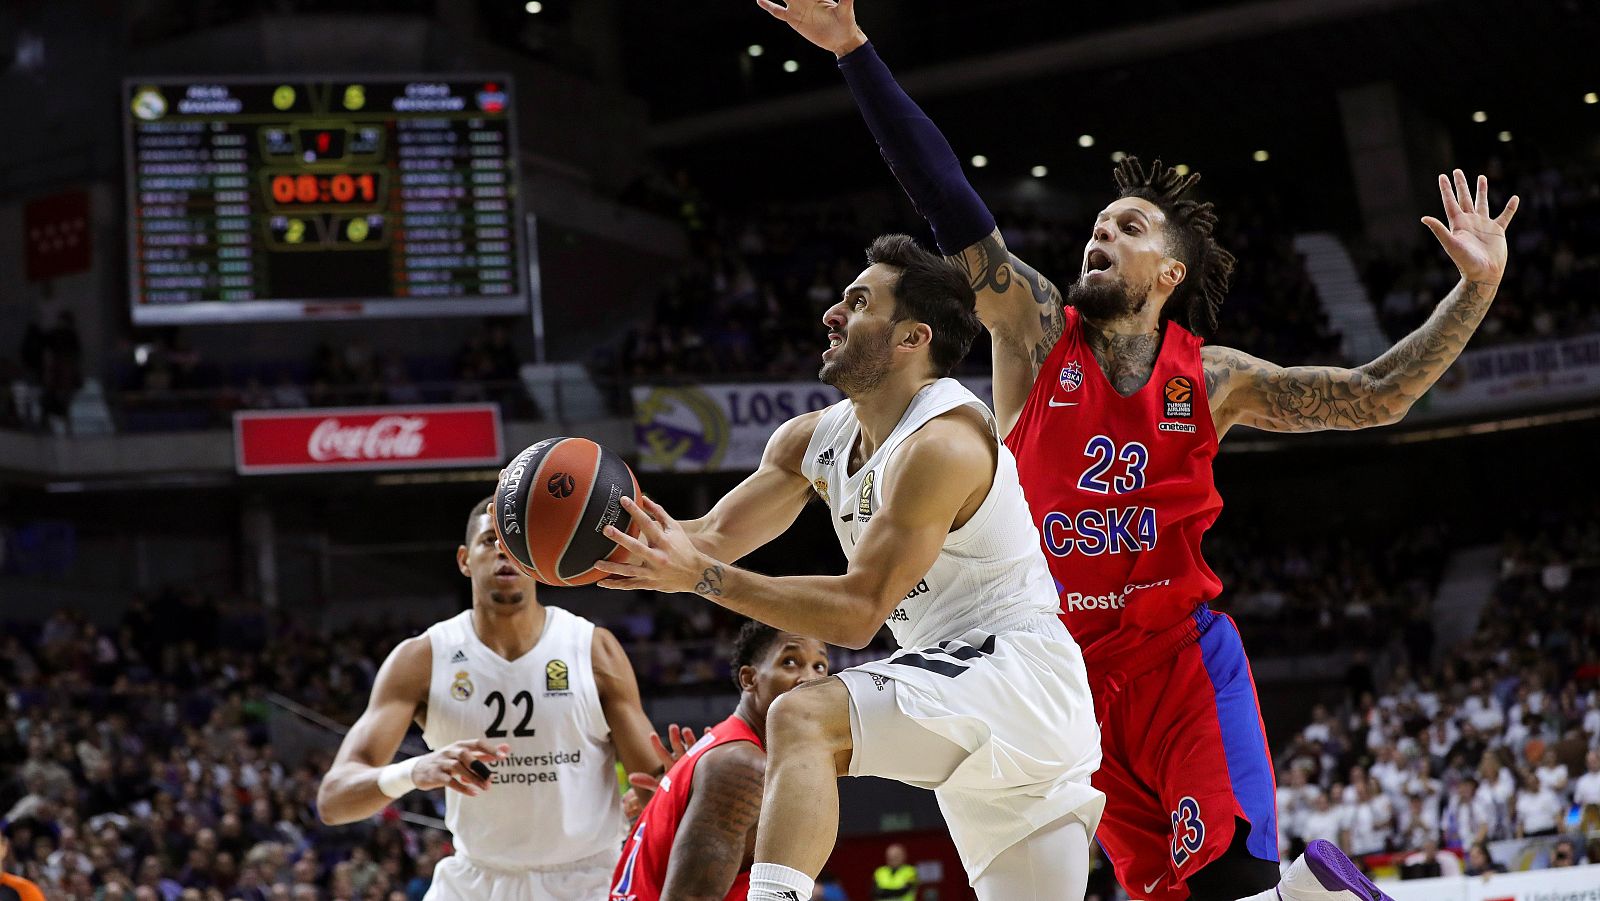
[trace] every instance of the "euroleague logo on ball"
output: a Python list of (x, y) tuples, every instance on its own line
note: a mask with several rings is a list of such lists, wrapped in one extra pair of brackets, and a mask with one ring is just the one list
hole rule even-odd
[(1192, 416), (1192, 405), (1193, 383), (1188, 377), (1179, 376), (1168, 380), (1164, 387), (1165, 409), (1165, 418), (1187, 418)]
[(575, 480), (571, 475), (564, 472), (557, 472), (551, 476), (547, 483), (547, 491), (553, 496), (559, 498), (566, 498), (572, 495), (576, 485)]

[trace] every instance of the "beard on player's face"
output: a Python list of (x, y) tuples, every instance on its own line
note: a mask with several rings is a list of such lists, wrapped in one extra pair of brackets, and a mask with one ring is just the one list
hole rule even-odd
[(886, 324), (878, 334), (864, 333), (860, 329), (853, 335), (849, 335), (834, 358), (823, 363), (819, 373), (819, 380), (838, 389), (847, 396), (857, 396), (879, 387), (887, 378), (892, 365), (894, 336), (893, 324)]
[(1154, 278), (1145, 283), (1130, 285), (1124, 276), (1120, 274), (1114, 279), (1099, 278), (1091, 281), (1083, 277), (1069, 286), (1066, 301), (1067, 305), (1076, 308), (1083, 317), (1091, 321), (1106, 321), (1129, 317), (1142, 312), (1154, 287)]
[(492, 590), (487, 594), (495, 606), (513, 606), (523, 603), (526, 594), (520, 590), (503, 591), (499, 590)]

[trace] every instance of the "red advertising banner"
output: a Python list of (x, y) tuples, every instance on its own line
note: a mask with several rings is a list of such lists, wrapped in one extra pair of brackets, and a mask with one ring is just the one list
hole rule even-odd
[(89, 194), (81, 189), (29, 200), (24, 207), (24, 229), (27, 240), (25, 262), (26, 278), (31, 281), (41, 281), (90, 269), (92, 261)]
[(243, 475), (432, 468), (500, 464), (504, 462), (498, 406), (491, 404), (235, 412), (234, 419), (236, 470)]

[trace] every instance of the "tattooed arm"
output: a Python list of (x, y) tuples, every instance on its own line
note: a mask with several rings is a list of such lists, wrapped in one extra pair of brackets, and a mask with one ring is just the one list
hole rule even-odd
[(691, 796), (676, 834), (662, 891), (663, 901), (722, 901), (740, 870), (753, 859), (756, 831), (763, 796), (765, 756), (749, 742), (735, 742), (706, 751), (696, 765)]
[(723, 563), (700, 552), (674, 519), (647, 497), (641, 506), (624, 497), (624, 507), (642, 527), (638, 539), (609, 526), (604, 534), (633, 553), (628, 563), (598, 562), (597, 567), (614, 576), (599, 583), (604, 588), (695, 593), (723, 607), (780, 629), (851, 648), (863, 648), (934, 564), (950, 531), (966, 523), (990, 491), (998, 449), (986, 423), (971, 411), (953, 410), (931, 420), (895, 450), (893, 476), (864, 484), (860, 496), (843, 509), (864, 523), (845, 574), (769, 577)]
[(787, 0), (782, 4), (769, 0), (757, 0), (763, 8), (817, 46), (834, 53), (849, 90), (889, 166), (920, 215), (929, 223), (940, 249), (965, 270), (977, 295), (977, 313), (992, 335), (995, 409), (1002, 436), (1015, 424), (1038, 370), (1063, 329), (1062, 298), (1056, 287), (1006, 250), (993, 216), (969, 182), (953, 149), (934, 123), (900, 87), (856, 23), (853, 0)]
[(1439, 179), (1449, 227), (1428, 216), (1423, 220), (1461, 271), (1461, 280), (1423, 325), (1376, 359), (1360, 367), (1281, 367), (1226, 347), (1206, 347), (1201, 351), (1209, 403), (1219, 436), (1235, 423), (1281, 432), (1363, 428), (1397, 423), (1458, 357), (1490, 307), (1508, 259), (1505, 231), (1519, 203), (1514, 195), (1498, 218), (1488, 217), (1487, 180), (1479, 176), (1476, 200), (1471, 195), (1463, 172), (1455, 170), (1453, 192), (1450, 179), (1442, 174)]
[(1064, 331), (1063, 296), (1053, 283), (1008, 251), (998, 228), (951, 259), (966, 273), (977, 298), (977, 313), (991, 336), (994, 404), (1000, 435), (1005, 436), (1016, 423), (1041, 366)]

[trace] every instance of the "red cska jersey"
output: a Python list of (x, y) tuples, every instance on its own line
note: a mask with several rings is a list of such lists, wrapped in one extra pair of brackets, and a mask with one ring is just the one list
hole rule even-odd
[(1004, 440), (1017, 459), (1020, 478), (1060, 596), (1062, 618), (1090, 661), (1129, 652), (1147, 635), (1173, 627), (1220, 592), (1221, 583), (1202, 558), (1200, 541), (1222, 508), (1211, 468), (1219, 445), (1205, 393), (1199, 338), (1174, 322), (1168, 322), (1150, 380), (1132, 396), (1121, 397), (1105, 376), (1084, 338), (1079, 311), (1068, 307), (1064, 332), (1037, 375), (1017, 423)]
[[(646, 805), (626, 843), (612, 879), (610, 901), (659, 901), (667, 873), (674, 840), (690, 799), (695, 768), (700, 758), (709, 750), (732, 742), (747, 741), (764, 750), (761, 740), (750, 725), (735, 714), (707, 731), (663, 777), (660, 788)], [(723, 901), (746, 901), (749, 887), (749, 869), (739, 871)]]

